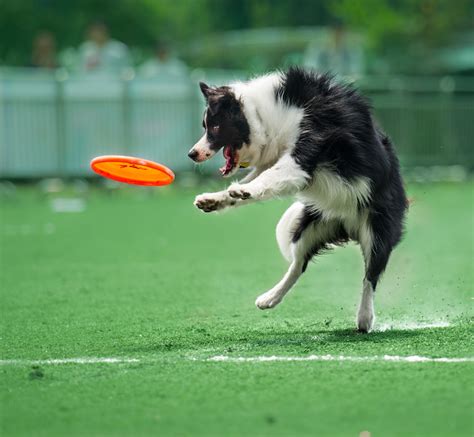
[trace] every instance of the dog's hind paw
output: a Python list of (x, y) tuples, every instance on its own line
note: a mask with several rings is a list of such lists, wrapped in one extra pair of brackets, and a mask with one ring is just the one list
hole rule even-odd
[(375, 318), (375, 317), (372, 311), (368, 309), (362, 309), (358, 311), (357, 322), (357, 328), (359, 332), (365, 333), (369, 333), (372, 329), (374, 324)]
[(281, 302), (282, 298), (282, 297), (278, 295), (271, 291), (270, 291), (261, 295), (257, 298), (255, 303), (258, 308), (263, 310), (265, 309), (269, 309), (273, 308)]

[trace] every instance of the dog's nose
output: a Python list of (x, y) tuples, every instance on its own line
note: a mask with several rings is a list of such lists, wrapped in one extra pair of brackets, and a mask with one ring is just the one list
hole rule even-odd
[(199, 152), (193, 149), (191, 149), (188, 154), (188, 157), (195, 161), (199, 153), (197, 153)]

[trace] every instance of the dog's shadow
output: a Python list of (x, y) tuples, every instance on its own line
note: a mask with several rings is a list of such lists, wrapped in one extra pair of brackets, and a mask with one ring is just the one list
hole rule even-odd
[(355, 329), (336, 329), (334, 330), (330, 330), (320, 331), (320, 333), (325, 335), (327, 341), (343, 343), (380, 342), (399, 340), (403, 340), (418, 336), (424, 332), (421, 330), (410, 330), (398, 329), (379, 331), (374, 331), (370, 333), (364, 333), (360, 332)]
[(403, 341), (423, 334), (423, 331), (397, 329), (382, 331), (375, 331), (368, 334), (360, 332), (354, 329), (326, 329), (321, 330), (298, 332), (279, 332), (263, 333), (260, 337), (249, 339), (244, 343), (257, 347), (261, 347), (266, 345), (281, 346), (288, 346), (295, 345), (314, 348), (319, 343), (323, 344), (334, 343), (348, 343), (352, 344), (365, 343), (393, 343), (399, 341)]
[(157, 352), (171, 352), (228, 353), (240, 351), (257, 351), (261, 353), (284, 354), (291, 350), (298, 351), (302, 353), (315, 352), (319, 350), (343, 350), (343, 344), (352, 349), (357, 349), (376, 344), (393, 346), (399, 344), (405, 345), (416, 337), (439, 336), (445, 328), (417, 329), (396, 329), (372, 332), (368, 334), (359, 332), (354, 329), (280, 329), (267, 328), (260, 331), (248, 330), (234, 331), (232, 335), (220, 335), (204, 329), (195, 331), (191, 338), (184, 338), (180, 335), (157, 338), (152, 342), (130, 345), (126, 349), (130, 352), (152, 353)]

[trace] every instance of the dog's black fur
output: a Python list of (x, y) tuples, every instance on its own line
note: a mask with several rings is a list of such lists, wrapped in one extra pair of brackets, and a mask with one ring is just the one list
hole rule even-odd
[[(350, 184), (352, 179), (362, 176), (371, 180), (372, 192), (369, 204), (360, 206), (369, 208), (369, 220), (377, 243), (374, 247), (367, 275), (375, 290), (378, 278), (383, 271), (393, 247), (401, 240), (405, 210), (408, 205), (400, 173), (399, 163), (391, 141), (374, 122), (368, 101), (352, 86), (337, 84), (330, 75), (317, 75), (298, 68), (291, 68), (284, 76), (283, 84), (275, 90), (276, 98), (281, 99), (288, 104), (304, 108), (306, 115), (301, 126), (302, 132), (292, 153), (295, 160), (310, 178), (319, 167), (329, 166)], [(294, 242), (310, 222), (319, 220), (318, 214), (309, 208), (294, 235)], [(347, 240), (347, 232), (342, 227), (339, 238), (342, 242)], [(313, 255), (321, 249), (315, 248)]]

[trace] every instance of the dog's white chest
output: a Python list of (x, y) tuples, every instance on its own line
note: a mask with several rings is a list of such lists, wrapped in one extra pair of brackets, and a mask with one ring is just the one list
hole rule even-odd
[(345, 180), (329, 169), (319, 169), (316, 172), (310, 186), (300, 192), (298, 196), (304, 203), (312, 205), (327, 219), (350, 219), (357, 215), (359, 205), (365, 203), (370, 197), (370, 182), (365, 178), (357, 178), (349, 182)]

